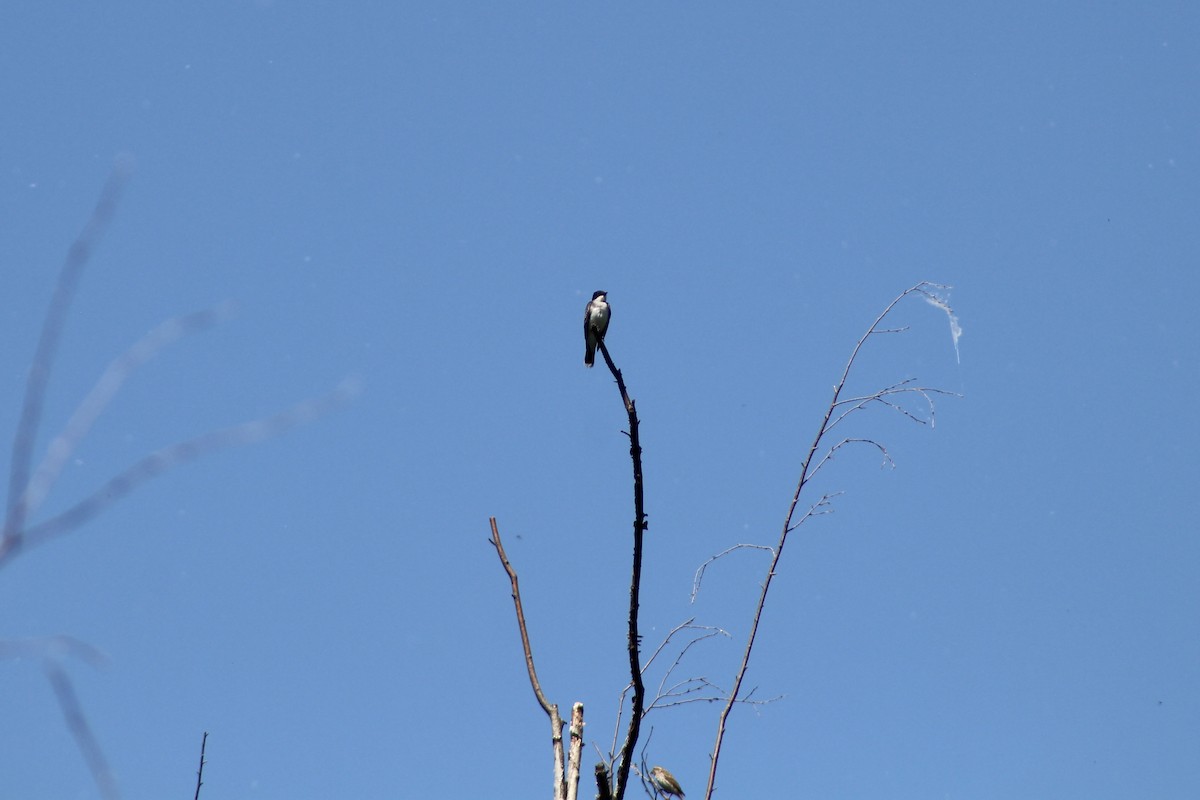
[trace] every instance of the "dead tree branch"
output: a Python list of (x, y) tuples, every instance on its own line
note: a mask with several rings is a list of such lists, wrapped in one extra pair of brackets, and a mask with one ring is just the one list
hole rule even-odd
[(583, 703), (577, 702), (573, 705), (571, 723), (569, 731), (570, 739), (570, 745), (568, 761), (567, 788), (566, 800), (577, 800), (579, 783), (581, 775), (581, 766), (583, 745), (584, 717), (584, 708)]
[(918, 422), (925, 421), (898, 406), (889, 399), (901, 394), (918, 394), (929, 403), (931, 423), (933, 416), (932, 394), (954, 394), (942, 390), (908, 385), (910, 381), (903, 381), (863, 397), (842, 399), (842, 393), (861, 350), (870, 339), (879, 334), (904, 332), (905, 328), (881, 328), (883, 321), (901, 300), (912, 294), (922, 295), (927, 301), (946, 312), (950, 319), (952, 336), (957, 350), (957, 341), (961, 331), (949, 306), (934, 292), (945, 287), (925, 281), (906, 290), (892, 300), (874, 321), (856, 344), (833, 391), (832, 397), (816, 434), (802, 462), (799, 479), (761, 588), (740, 665), (718, 721), (716, 739), (712, 754), (705, 798), (711, 800), (714, 790), (721, 749), (730, 713), (739, 699), (771, 585), (790, 533), (815, 514), (827, 513), (830, 495), (825, 495), (794, 524), (793, 519), (803, 491), (816, 472), (842, 447), (851, 443), (863, 443), (876, 448), (882, 453), (885, 465), (891, 460), (885, 447), (871, 439), (843, 439), (828, 449), (814, 467), (814, 460), (830, 431), (850, 414), (877, 402), (889, 407)]
[(204, 731), (202, 738), (202, 742), (199, 765), (197, 775), (197, 782), (194, 796), (194, 800), (198, 800), (201, 787), (203, 783), (202, 779), (203, 769), (206, 763), (205, 758), (207, 731)]
[[(564, 749), (562, 737), (563, 722), (557, 704), (550, 703), (544, 694), (537, 675), (520, 594), (518, 576), (504, 550), (496, 518), (489, 518), (492, 535), (490, 542), (495, 548), (502, 565), (509, 578), (527, 670), (531, 685), (539, 704), (548, 716), (551, 726), (551, 738), (554, 757), (554, 796), (556, 800), (565, 800), (569, 794), (574, 795), (574, 790), (568, 788), (564, 760)], [(571, 746), (573, 786), (577, 788), (582, 745), (582, 724), (583, 705), (577, 703), (573, 710), (571, 734), (572, 740)], [(575, 741), (577, 733), (579, 737), (578, 748)], [(576, 725), (576, 716), (578, 716), (578, 729)]]
[[(648, 715), (662, 696), (662, 688), (672, 672), (679, 664), (684, 654), (694, 645), (701, 641), (718, 635), (729, 636), (727, 632), (719, 628), (694, 625), (694, 617), (678, 625), (667, 634), (642, 666), (641, 671), (644, 679), (645, 674), (677, 635), (685, 631), (700, 631), (684, 646), (673, 664), (667, 671), (660, 683), (659, 694), (646, 706), (643, 716)], [(622, 690), (618, 699), (617, 711), (614, 722), (612, 741), (607, 760), (610, 769), (616, 760), (617, 745), (624, 716), (624, 709), (628, 695), (633, 686), (631, 681)]]
[(640, 587), (644, 533), (647, 527), (644, 505), (642, 459), (638, 420), (635, 403), (628, 393), (621, 372), (616, 368), (602, 337), (597, 337), (597, 343), (609, 368), (615, 379), (628, 417), (630, 445), (633, 475), (634, 509), (633, 532), (633, 552), (628, 623), (628, 654), (633, 695), (628, 730), (616, 769), (617, 773), (613, 785), (613, 798), (623, 800), (644, 713), (644, 699), (645, 693), (640, 662), (640, 638), (639, 629)]

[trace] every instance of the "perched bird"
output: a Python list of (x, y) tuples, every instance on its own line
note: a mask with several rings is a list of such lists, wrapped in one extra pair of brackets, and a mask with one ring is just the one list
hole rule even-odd
[(684, 798), (684, 793), (678, 782), (672, 774), (664, 768), (656, 765), (651, 769), (651, 781), (658, 790), (665, 796), (675, 796), (680, 798)]
[(586, 306), (584, 326), (586, 347), (584, 362), (586, 366), (590, 368), (594, 365), (595, 352), (598, 339), (603, 339), (608, 327), (611, 314), (610, 307), (606, 300), (606, 291), (595, 291), (591, 300)]

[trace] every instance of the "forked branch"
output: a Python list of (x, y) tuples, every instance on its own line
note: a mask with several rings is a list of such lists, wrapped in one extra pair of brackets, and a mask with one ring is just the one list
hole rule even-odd
[[(119, 159), (88, 222), (70, 248), (58, 275), (52, 299), (43, 322), (25, 387), (23, 403), (12, 447), (6, 510), (0, 540), (0, 568), (30, 546), (78, 528), (88, 520), (154, 476), (215, 449), (261, 440), (311, 420), (340, 405), (357, 391), (350, 382), (326, 396), (297, 405), (274, 416), (219, 430), (167, 447), (144, 458), (62, 513), (33, 526), (29, 522), (53, 487), (74, 450), (131, 374), (170, 343), (185, 335), (208, 328), (226, 314), (225, 306), (172, 319), (152, 330), (119, 358), (113, 361), (52, 443), (37, 472), (32, 472), (32, 456), (43, 413), (47, 386), (70, 306), (91, 253), (115, 213), (120, 194), (132, 171), (132, 161)], [(103, 797), (118, 797), (116, 783), (81, 707), (68, 675), (55, 658), (61, 653), (76, 654), (93, 661), (98, 655), (94, 649), (67, 636), (36, 640), (0, 641), (0, 659), (13, 652), (31, 651), (42, 654), (45, 670), (71, 731)]]
[(811, 517), (828, 511), (830, 495), (822, 496), (798, 521), (792, 523), (803, 491), (816, 472), (842, 447), (851, 443), (864, 443), (880, 450), (886, 464), (891, 461), (885, 447), (871, 439), (843, 439), (828, 449), (818, 461), (814, 462), (831, 430), (851, 414), (878, 402), (919, 422), (925, 422), (896, 404), (893, 399), (900, 394), (918, 394), (929, 404), (931, 422), (933, 418), (932, 395), (954, 393), (912, 385), (907, 381), (894, 384), (864, 397), (842, 398), (847, 381), (862, 349), (871, 338), (879, 334), (903, 332), (904, 328), (882, 328), (882, 323), (899, 302), (909, 295), (916, 294), (947, 313), (956, 349), (961, 330), (950, 307), (935, 291), (948, 287), (922, 282), (906, 290), (891, 301), (857, 342), (833, 391), (832, 397), (816, 434), (802, 462), (799, 479), (788, 509), (761, 588), (741, 661), (725, 705), (719, 717), (705, 798), (711, 800), (714, 790), (721, 749), (730, 713), (739, 699), (770, 588), (790, 533)]

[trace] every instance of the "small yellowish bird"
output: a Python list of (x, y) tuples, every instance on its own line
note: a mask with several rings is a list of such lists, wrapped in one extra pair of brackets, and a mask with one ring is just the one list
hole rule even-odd
[(651, 771), (651, 781), (658, 790), (664, 795), (668, 797), (672, 796), (683, 798), (684, 793), (679, 783), (676, 779), (669, 771), (662, 767), (655, 765)]

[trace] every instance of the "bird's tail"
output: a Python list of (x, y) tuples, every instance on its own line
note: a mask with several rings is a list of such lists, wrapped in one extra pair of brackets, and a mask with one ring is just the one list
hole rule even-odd
[(586, 346), (586, 350), (584, 360), (585, 366), (589, 367), (593, 367), (594, 363), (595, 353), (596, 346), (590, 343)]

